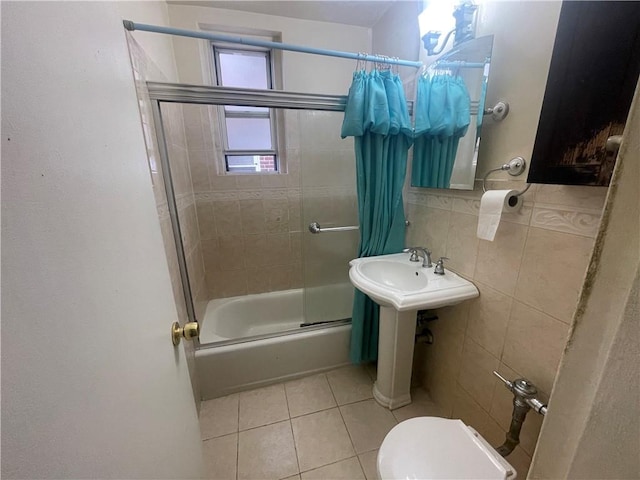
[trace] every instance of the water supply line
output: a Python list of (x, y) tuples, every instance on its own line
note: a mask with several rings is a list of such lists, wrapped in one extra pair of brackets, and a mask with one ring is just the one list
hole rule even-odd
[(520, 442), (520, 432), (528, 411), (531, 409), (542, 415), (546, 415), (547, 409), (547, 405), (536, 398), (538, 392), (536, 386), (531, 382), (524, 378), (517, 379), (512, 382), (501, 376), (498, 372), (494, 371), (494, 373), (514, 395), (513, 404), (514, 407), (512, 417), (511, 424), (504, 443), (496, 449), (501, 456), (505, 457), (511, 453)]

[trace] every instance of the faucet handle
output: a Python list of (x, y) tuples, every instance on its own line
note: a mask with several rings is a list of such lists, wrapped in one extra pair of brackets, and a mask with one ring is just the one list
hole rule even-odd
[(434, 270), (434, 274), (440, 275), (444, 275), (445, 274), (444, 265), (444, 260), (449, 260), (449, 258), (447, 257), (440, 257), (440, 258), (437, 262)]
[(418, 247), (407, 247), (402, 250), (403, 253), (410, 253), (410, 258), (408, 259), (412, 262), (418, 262), (419, 258), (417, 252), (417, 248), (420, 248)]
[(412, 262), (418, 262), (421, 255), (424, 258), (422, 267), (432, 267), (431, 258), (431, 254), (432, 252), (425, 247), (408, 247), (404, 249), (403, 248), (403, 252), (409, 252), (411, 255), (409, 260)]
[(513, 383), (505, 378), (496, 371), (494, 369), (493, 374), (497, 377), (503, 382), (507, 389), (509, 389), (511, 392), (513, 388)]

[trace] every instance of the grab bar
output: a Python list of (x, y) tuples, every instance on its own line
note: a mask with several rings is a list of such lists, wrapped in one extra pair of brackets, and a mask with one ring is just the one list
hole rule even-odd
[(359, 229), (359, 226), (352, 226), (334, 227), (322, 228), (318, 222), (311, 222), (308, 227), (309, 231), (313, 234), (318, 234), (324, 232), (346, 231), (357, 230)]

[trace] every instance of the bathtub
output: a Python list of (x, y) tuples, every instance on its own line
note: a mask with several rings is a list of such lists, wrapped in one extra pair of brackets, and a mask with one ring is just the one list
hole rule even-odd
[[(300, 323), (334, 319), (350, 319), (354, 287), (350, 283), (305, 289), (297, 289), (213, 300), (208, 303), (204, 317), (201, 322), (200, 345), (195, 354), (195, 366), (203, 400), (214, 398), (236, 392), (296, 378), (348, 364), (351, 326), (348, 320), (330, 325), (322, 324), (301, 328)], [(306, 302), (306, 316), (302, 315)]]

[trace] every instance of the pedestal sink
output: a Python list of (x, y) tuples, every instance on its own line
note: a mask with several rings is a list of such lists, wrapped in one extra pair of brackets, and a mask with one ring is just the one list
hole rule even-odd
[(422, 267), (422, 262), (411, 262), (407, 253), (351, 259), (349, 275), (352, 284), (380, 305), (379, 338), (377, 378), (373, 388), (373, 395), (377, 402), (390, 409), (395, 409), (411, 403), (410, 387), (417, 314), (418, 310), (435, 308), (452, 305), (477, 297), (480, 293), (473, 284), (447, 269), (445, 275), (435, 275), (432, 268)]

